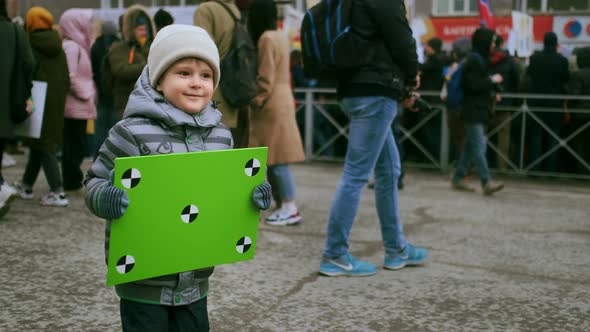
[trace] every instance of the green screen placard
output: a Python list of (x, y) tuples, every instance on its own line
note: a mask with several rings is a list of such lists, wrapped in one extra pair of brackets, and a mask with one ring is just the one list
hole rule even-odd
[(112, 222), (108, 263), (107, 286), (223, 264), (253, 259), (255, 252), (260, 211), (252, 202), (252, 192), (256, 186), (263, 183), (266, 175), (267, 148), (256, 148), (119, 158), (115, 162), (114, 185), (127, 191), (130, 203), (123, 217)]

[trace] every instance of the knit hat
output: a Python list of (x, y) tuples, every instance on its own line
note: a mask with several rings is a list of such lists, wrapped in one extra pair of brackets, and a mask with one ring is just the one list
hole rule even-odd
[(173, 24), (163, 28), (157, 34), (151, 45), (147, 62), (150, 79), (150, 83), (154, 88), (158, 83), (160, 77), (165, 73), (167, 69), (177, 61), (184, 58), (197, 58), (208, 63), (213, 71), (214, 88), (217, 88), (220, 78), (219, 53), (216, 45), (205, 30), (199, 27), (187, 25)]
[(29, 9), (26, 15), (25, 24), (26, 31), (30, 32), (38, 30), (44, 30), (51, 29), (53, 25), (54, 21), (52, 14), (47, 10), (45, 8), (36, 6)]

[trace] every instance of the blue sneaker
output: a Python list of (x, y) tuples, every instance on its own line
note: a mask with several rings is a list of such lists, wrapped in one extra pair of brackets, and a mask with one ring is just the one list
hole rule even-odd
[(367, 262), (362, 261), (357, 259), (349, 253), (348, 253), (338, 258), (332, 259), (323, 256), (320, 266), (320, 274), (327, 276), (354, 276), (352, 277), (369, 276), (375, 274), (377, 270), (375, 265)]
[(426, 259), (428, 255), (426, 248), (418, 248), (408, 243), (406, 247), (401, 253), (395, 254), (386, 253), (384, 260), (384, 269), (396, 270), (408, 266), (421, 265)]

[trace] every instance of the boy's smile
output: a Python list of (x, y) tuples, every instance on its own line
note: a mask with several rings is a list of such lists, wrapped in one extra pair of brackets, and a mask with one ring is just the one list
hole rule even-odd
[(178, 61), (168, 68), (155, 89), (162, 93), (168, 102), (188, 114), (194, 114), (200, 112), (208, 105), (211, 100), (214, 89), (214, 82), (213, 71), (207, 62), (193, 58), (186, 58)]

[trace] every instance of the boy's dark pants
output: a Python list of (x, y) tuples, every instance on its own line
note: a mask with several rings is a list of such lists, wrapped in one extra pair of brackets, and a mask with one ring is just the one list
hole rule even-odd
[(121, 299), (120, 302), (120, 312), (123, 332), (205, 332), (209, 331), (209, 325), (207, 307), (207, 296), (202, 299), (189, 305), (177, 306), (168, 306), (148, 304)]

